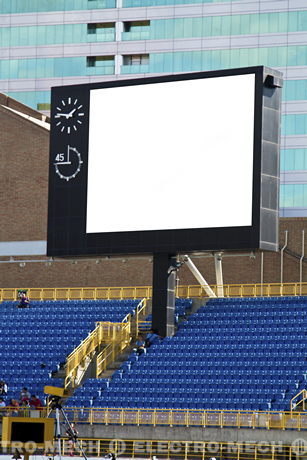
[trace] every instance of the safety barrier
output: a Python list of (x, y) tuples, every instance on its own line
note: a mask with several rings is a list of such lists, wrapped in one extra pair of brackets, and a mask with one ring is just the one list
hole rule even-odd
[[(247, 442), (242, 442), (238, 443), (234, 442), (198, 441), (175, 440), (143, 440), (109, 439), (79, 438), (80, 446), (88, 457), (102, 457), (111, 452), (121, 458), (136, 458), (147, 459), (157, 455), (157, 458), (187, 460), (192, 459), (203, 460), (211, 458), (234, 460), (293, 460), (293, 458), (304, 458), (303, 455), (306, 454), (306, 445), (294, 443), (290, 445), (279, 442), (261, 442), (257, 443)], [(61, 454), (65, 456), (70, 454), (70, 446), (66, 438), (61, 438)], [(75, 454), (81, 456), (81, 452), (76, 444), (75, 449)]]
[(109, 408), (72, 408), (70, 407), (65, 410), (69, 415), (70, 421), (93, 424), (114, 425), (132, 425), (139, 426), (143, 425), (154, 426), (166, 426), (171, 427), (175, 426), (188, 427), (249, 428), (255, 429), (260, 428), (269, 430), (273, 429), (288, 430), (307, 430), (307, 412), (301, 412), (243, 411), (235, 411), (227, 410), (223, 411), (203, 410), (173, 409), (139, 409)]
[(126, 345), (130, 343), (130, 336), (131, 328), (130, 315), (128, 315), (124, 322), (119, 323), (103, 322), (98, 322), (95, 329), (91, 332), (87, 338), (82, 341), (78, 347), (74, 349), (72, 353), (67, 358), (65, 369), (66, 369), (65, 388), (70, 387), (76, 387), (76, 377), (79, 366), (84, 362), (85, 358), (90, 357), (97, 351), (102, 344), (116, 344), (121, 351)]
[[(65, 412), (70, 422), (94, 425), (95, 424), (105, 425), (130, 426), (140, 426), (144, 425), (153, 427), (158, 426), (172, 427), (233, 428), (242, 428), (276, 430), (307, 430), (307, 412), (246, 411), (224, 410), (226, 411), (175, 409), (148, 409), (104, 408), (65, 407)], [(24, 416), (26, 410), (28, 416), (33, 416), (37, 417), (37, 411), (33, 411), (28, 409), (18, 409), (8, 406), (0, 410), (1, 416)], [(40, 416), (45, 417), (49, 409), (44, 407), (40, 412)]]
[[(129, 312), (123, 319), (121, 323), (101, 322), (96, 322), (96, 327), (89, 335), (67, 358), (66, 365), (66, 370), (65, 387), (76, 387), (76, 376), (78, 367), (83, 363), (85, 359), (93, 357), (95, 352), (99, 352), (96, 358), (96, 377), (98, 378), (106, 369), (110, 364), (114, 362), (117, 358), (129, 344), (132, 338), (132, 316)], [(134, 316), (135, 320), (135, 335), (137, 334), (139, 321), (148, 313), (148, 303), (146, 297), (140, 301), (135, 310)], [(103, 350), (99, 349), (102, 344), (106, 345)]]
[[(25, 288), (31, 300), (94, 300), (127, 299), (151, 298), (152, 294), (152, 286), (138, 286), (136, 287), (85, 287), (63, 288)], [(307, 282), (302, 283), (276, 283), (254, 284), (229, 284), (223, 285), (224, 297), (257, 297), (288, 296), (307, 296)], [(209, 297), (200, 285), (177, 286), (176, 296), (184, 298), (203, 297)], [(18, 298), (18, 288), (4, 288), (0, 290), (0, 301), (16, 301)], [(222, 286), (210, 285), (213, 292), (218, 296), (218, 289)]]
[(291, 399), (290, 404), (290, 408), (291, 412), (295, 409), (302, 404), (302, 408), (304, 412), (307, 407), (306, 405), (307, 397), (307, 390), (305, 389), (303, 389), (296, 395)]
[(136, 329), (136, 333), (138, 333), (140, 327), (140, 323), (143, 323), (142, 319), (144, 320), (148, 315), (150, 312), (149, 308), (149, 304), (146, 297), (138, 304), (140, 305), (137, 306), (135, 319), (136, 321), (135, 325)]
[[(127, 346), (129, 342), (126, 336), (122, 338), (116, 337), (117, 343), (112, 343), (108, 345), (97, 355), (96, 366), (96, 378), (99, 378), (109, 365), (113, 363), (116, 359), (123, 351)], [(139, 324), (141, 323), (140, 318), (142, 318), (148, 314), (148, 303), (146, 297), (140, 301), (135, 311), (135, 331), (134, 335), (138, 334)], [(123, 323), (127, 325), (129, 324), (129, 332), (132, 336), (132, 318), (130, 314), (129, 314), (123, 319)]]

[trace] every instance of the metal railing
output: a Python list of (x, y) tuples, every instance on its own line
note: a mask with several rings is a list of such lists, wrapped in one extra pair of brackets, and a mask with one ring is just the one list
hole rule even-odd
[[(60, 288), (25, 288), (31, 300), (99, 300), (122, 299), (128, 299), (151, 298), (152, 294), (152, 286), (137, 286), (135, 287), (78, 287), (70, 288), (66, 287)], [(307, 283), (294, 283), (275, 283), (253, 284), (229, 284), (223, 285), (224, 297), (251, 297), (294, 296), (307, 296)], [(184, 298), (202, 297), (204, 298), (209, 297), (200, 285), (184, 285), (177, 287), (176, 296)], [(18, 288), (2, 288), (0, 291), (0, 301), (14, 301), (18, 300)], [(213, 285), (209, 285), (217, 296), (218, 291), (221, 286)]]
[[(132, 316), (129, 312), (123, 319), (121, 323), (103, 322), (97, 322), (96, 327), (67, 358), (66, 365), (66, 375), (64, 387), (76, 387), (76, 376), (78, 368), (88, 357), (93, 357), (95, 352), (99, 352), (96, 359), (96, 377), (98, 378), (106, 369), (123, 351), (130, 343), (132, 336)], [(147, 298), (143, 298), (136, 307), (135, 312), (136, 334), (137, 332), (139, 319), (145, 315), (148, 310)], [(102, 351), (99, 350), (102, 344), (106, 345)]]
[[(129, 313), (123, 320), (122, 324), (126, 325), (126, 334), (122, 338), (117, 334), (113, 341), (108, 345), (97, 355), (96, 366), (96, 378), (99, 378), (102, 373), (106, 371), (107, 367), (113, 363), (116, 359), (124, 350), (128, 345), (132, 338), (132, 317)], [(143, 298), (137, 306), (135, 312), (135, 335), (138, 333), (138, 329), (140, 321), (139, 317), (140, 318), (147, 314), (148, 308), (147, 298)]]
[(149, 307), (148, 303), (147, 298), (143, 298), (139, 304), (138, 305), (136, 309), (135, 323), (136, 333), (137, 334), (139, 330), (139, 325), (141, 321), (142, 323), (142, 318), (144, 319), (149, 313)]
[[(232, 428), (242, 428), (275, 430), (307, 430), (307, 412), (285, 412), (265, 411), (205, 410), (171, 409), (97, 408), (71, 407), (65, 407), (65, 411), (70, 422), (93, 425), (140, 426), (144, 425), (154, 427), (158, 426), (173, 427)], [(6, 406), (0, 410), (0, 415), (5, 416), (24, 416), (25, 409)], [(41, 417), (45, 417), (49, 408), (45, 407), (39, 412)], [(26, 409), (29, 416), (37, 416), (38, 411)]]
[(302, 404), (302, 408), (304, 412), (305, 411), (307, 407), (306, 405), (307, 397), (307, 390), (305, 389), (303, 389), (296, 395), (291, 399), (290, 404), (290, 408), (291, 412), (295, 409), (300, 405)]
[(243, 411), (227, 410), (223, 411), (178, 409), (144, 409), (104, 408), (72, 408), (70, 407), (66, 409), (71, 421), (93, 424), (114, 425), (130, 425), (139, 426), (143, 425), (154, 426), (166, 426), (171, 427), (175, 426), (188, 427), (251, 428), (251, 429), (264, 428), (268, 430), (274, 429), (285, 430), (307, 430), (307, 412), (301, 412)]
[(122, 350), (124, 345), (130, 343), (130, 335), (131, 329), (130, 314), (124, 320), (125, 322), (118, 323), (104, 322), (98, 322), (95, 329), (90, 333), (88, 337), (81, 342), (79, 346), (75, 348), (71, 354), (67, 357), (65, 369), (66, 369), (66, 376), (64, 385), (66, 389), (68, 386), (75, 387), (75, 380), (78, 367), (83, 363), (86, 358), (94, 354), (98, 350), (100, 345), (104, 343), (107, 344), (120, 344)]

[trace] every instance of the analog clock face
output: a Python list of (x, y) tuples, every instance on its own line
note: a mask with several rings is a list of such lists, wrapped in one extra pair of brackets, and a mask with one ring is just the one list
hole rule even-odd
[(79, 103), (78, 98), (68, 97), (61, 99), (56, 107), (56, 112), (54, 116), (55, 120), (56, 127), (61, 131), (59, 132), (70, 134), (77, 131), (83, 122), (84, 115), (83, 105)]
[(81, 166), (83, 162), (81, 158), (81, 155), (76, 148), (68, 145), (65, 153), (59, 153), (56, 155), (54, 164), (56, 173), (61, 179), (68, 181), (76, 177), (76, 175), (80, 172)]

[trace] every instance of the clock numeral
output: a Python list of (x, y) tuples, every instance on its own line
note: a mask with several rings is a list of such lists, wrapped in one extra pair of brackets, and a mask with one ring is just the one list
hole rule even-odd
[(57, 155), (55, 159), (57, 162), (63, 162), (64, 160), (64, 155), (65, 154), (61, 153)]

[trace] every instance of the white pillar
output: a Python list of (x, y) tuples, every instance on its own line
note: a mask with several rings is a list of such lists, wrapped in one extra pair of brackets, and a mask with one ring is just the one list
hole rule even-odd
[(122, 55), (115, 55), (115, 75), (120, 75), (121, 71), (121, 67), (123, 62), (123, 58)]
[(184, 261), (192, 273), (206, 292), (207, 293), (209, 297), (216, 297), (215, 293), (212, 290), (204, 278), (201, 274), (188, 255), (184, 255)]
[(115, 41), (118, 42), (122, 40), (123, 24), (123, 22), (121, 21), (117, 21), (115, 24)]
[(217, 288), (217, 296), (220, 297), (224, 297), (223, 279), (222, 268), (222, 253), (216, 253), (214, 254), (215, 264), (216, 280)]

